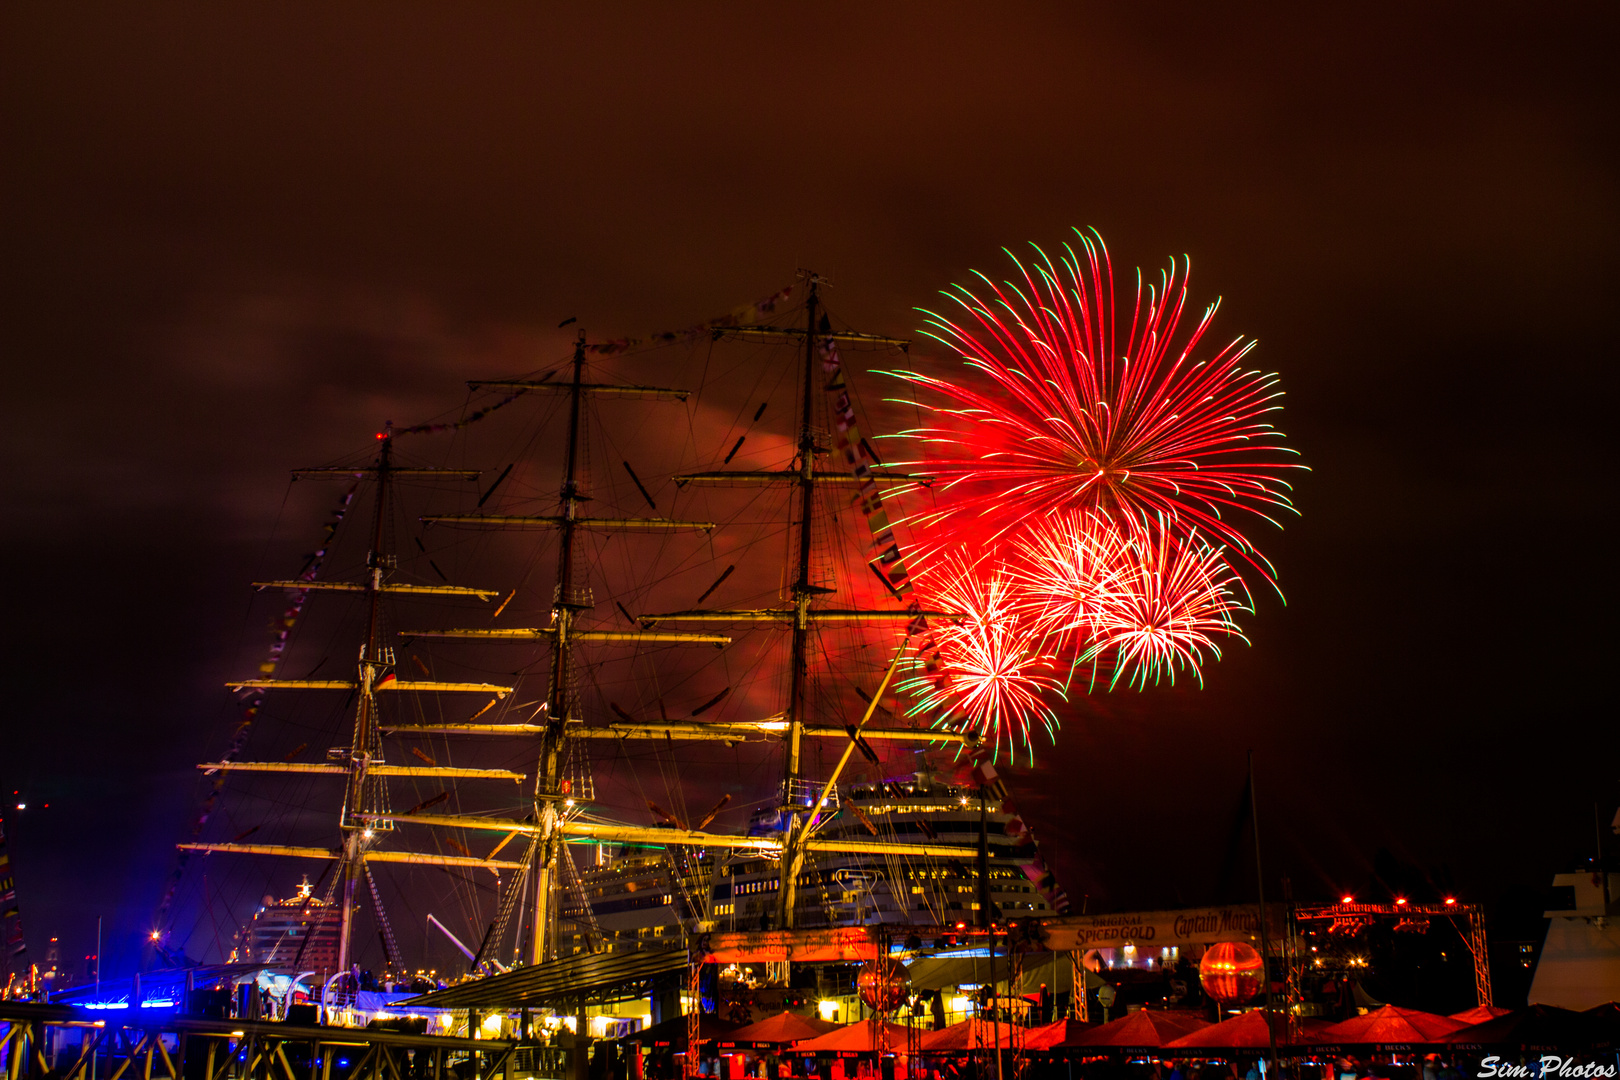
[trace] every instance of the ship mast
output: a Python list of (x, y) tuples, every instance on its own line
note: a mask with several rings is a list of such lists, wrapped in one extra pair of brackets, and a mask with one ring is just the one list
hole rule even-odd
[(815, 335), (819, 303), (819, 277), (812, 272), (808, 284), (798, 468), (799, 512), (797, 547), (797, 576), (793, 585), (794, 618), (790, 644), (790, 693), (781, 805), (784, 816), (784, 850), (778, 896), (778, 919), (781, 929), (792, 929), (797, 879), (792, 854), (801, 821), (797, 797), (801, 779), (802, 734), (807, 714), (808, 677), (809, 609), (814, 595), (830, 591), (810, 585), (815, 490), (813, 408), (815, 392)]
[(374, 757), (380, 757), (380, 733), (375, 711), (374, 684), (392, 662), (392, 649), (385, 660), (379, 637), (383, 574), (391, 562), (383, 551), (392, 480), (392, 422), (383, 433), (378, 462), (375, 468), (376, 490), (371, 544), (367, 557), (367, 627), (365, 641), (361, 648), (358, 671), (358, 704), (348, 761), (349, 775), (340, 825), (343, 843), (341, 912), (337, 967), (340, 972), (349, 971), (356, 890), (364, 870), (364, 845), (373, 835), (372, 823), (357, 815), (388, 811), (385, 789), (379, 780), (367, 777), (367, 767)]
[[(792, 608), (745, 611), (687, 611), (640, 616), (642, 624), (649, 627), (663, 621), (731, 622), (790, 622), (790, 689), (786, 720), (783, 780), (779, 803), (783, 826), (781, 870), (777, 895), (777, 926), (792, 929), (796, 904), (797, 865), (801, 863), (808, 838), (803, 835), (814, 793), (804, 785), (801, 747), (809, 716), (808, 658), (811, 628), (818, 623), (910, 622), (919, 612), (899, 609), (835, 610), (813, 608), (813, 600), (836, 590), (811, 584), (815, 495), (818, 484), (856, 482), (854, 475), (816, 472), (815, 401), (817, 392), (816, 367), (818, 345), (840, 340), (907, 348), (907, 340), (847, 332), (833, 332), (821, 310), (819, 291), (821, 279), (814, 271), (803, 271), (808, 283), (804, 329), (752, 325), (716, 328), (716, 334), (803, 340), (803, 371), (796, 468), (779, 472), (719, 471), (676, 476), (677, 483), (720, 484), (790, 482), (799, 489)], [(912, 484), (922, 477), (874, 470), (870, 482)], [(845, 731), (827, 728), (835, 737)]]
[(552, 611), (552, 659), (545, 728), (535, 790), (535, 816), (541, 827), (535, 871), (530, 963), (539, 965), (554, 949), (552, 887), (563, 838), (558, 828), (558, 802), (564, 797), (561, 770), (566, 725), (573, 717), (572, 652), (572, 625), (577, 611), (591, 606), (583, 591), (576, 595), (574, 588), (574, 545), (578, 504), (577, 470), (582, 398), (582, 377), (585, 353), (585, 335), (581, 330), (574, 349), (570, 390), (569, 422), (560, 503), (558, 571)]
[(398, 566), (396, 555), (386, 550), (395, 479), (477, 481), (480, 471), (395, 465), (394, 434), (391, 423), (378, 437), (381, 447), (373, 465), (335, 466), (293, 470), (293, 479), (374, 479), (376, 492), (365, 577), (359, 581), (317, 580), (313, 577), (255, 582), (254, 587), (302, 595), (312, 592), (362, 593), (365, 597), (365, 629), (354, 679), (273, 678), (274, 664), (260, 669), (271, 676), (226, 683), (232, 690), (348, 692), (358, 695), (350, 746), (330, 753), (325, 762), (219, 760), (199, 764), (204, 773), (272, 773), (343, 777), (345, 786), (338, 823), (340, 843), (335, 848), (265, 843), (188, 842), (176, 845), (182, 851), (227, 853), (335, 861), (339, 865), (334, 890), (340, 883), (338, 971), (350, 970), (355, 952), (354, 920), (360, 884), (364, 879), (391, 963), (398, 959), (371, 863), (432, 865), (493, 870), (520, 869), (522, 864), (472, 856), (450, 856), (427, 852), (378, 850), (377, 831), (394, 829), (386, 788), (388, 779), (412, 777), (462, 781), (487, 779), (521, 783), (527, 776), (510, 770), (386, 764), (382, 748), (383, 725), (378, 692), (469, 693), (504, 698), (514, 688), (490, 683), (394, 679), (395, 655), (383, 620), (382, 599), (449, 598), (492, 600), (499, 592), (446, 584), (425, 585), (388, 580)]
[[(576, 642), (728, 644), (731, 638), (713, 634), (668, 632), (576, 630), (578, 613), (595, 606), (587, 586), (576, 587), (578, 534), (583, 530), (633, 533), (713, 530), (715, 523), (662, 518), (586, 517), (579, 510), (590, 497), (582, 492), (580, 476), (584, 403), (588, 396), (684, 402), (689, 394), (683, 390), (585, 381), (586, 336), (582, 330), (574, 346), (569, 382), (537, 379), (470, 381), (470, 389), (500, 388), (528, 393), (568, 393), (569, 419), (558, 513), (550, 515), (470, 514), (424, 516), (424, 524), (469, 527), (557, 529), (559, 536), (558, 568), (549, 627), (410, 631), (412, 637), (518, 642), (550, 640), (551, 652), (545, 724), (395, 725), (389, 729), (395, 736), (454, 731), (465, 734), (539, 734), (541, 743), (537, 762), (531, 827), (520, 830), (536, 837), (523, 866), (533, 877), (529, 963), (538, 964), (554, 957), (558, 906), (555, 896), (563, 842), (571, 824), (565, 812), (574, 795), (565, 776), (569, 738), (585, 725), (577, 712), (578, 694), (573, 675), (573, 649)], [(422, 816), (394, 815), (387, 820), (426, 821)], [(498, 916), (493, 931), (503, 924), (505, 916)]]

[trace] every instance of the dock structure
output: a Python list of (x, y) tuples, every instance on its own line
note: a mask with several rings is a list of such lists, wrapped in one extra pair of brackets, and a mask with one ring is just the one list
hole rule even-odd
[(7, 1080), (39, 1080), (47, 1075), (65, 1080), (299, 1080), (464, 1080), (514, 1080), (519, 1051), (557, 1056), (525, 1071), (529, 1074), (564, 1075), (566, 1050), (555, 1050), (518, 1040), (446, 1037), (372, 1028), (346, 1028), (257, 1020), (196, 1018), (165, 1010), (134, 1008), (94, 1010), (72, 1005), (0, 1001), (0, 1065)]

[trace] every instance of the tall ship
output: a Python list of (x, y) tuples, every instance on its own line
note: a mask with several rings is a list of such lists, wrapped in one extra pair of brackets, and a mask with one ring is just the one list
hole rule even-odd
[(841, 328), (824, 306), (822, 279), (803, 272), (793, 286), (708, 323), (646, 339), (578, 340), (558, 362), (526, 374), (471, 380), (463, 406), (425, 424), (387, 425), (354, 457), (295, 471), (289, 506), (309, 513), (328, 506), (325, 532), (296, 574), (259, 580), (272, 638), (257, 670), (230, 683), (238, 716), (228, 750), (200, 766), (210, 787), (158, 919), (172, 951), (207, 949), (208, 909), (279, 888), (308, 871), (294, 898), (269, 904), (261, 951), (344, 992), (362, 971), (482, 973), (579, 954), (680, 947), (695, 933), (884, 924), (901, 927), (1050, 914), (1060, 901), (992, 771), (969, 772), (979, 745), (962, 717), (917, 712), (895, 685), (928, 664), (929, 627), (956, 614), (929, 608), (912, 587), (900, 507), (929, 497), (929, 477), (884, 466), (868, 433), (898, 425), (893, 403), (866, 408), (856, 388), (870, 362), (908, 348), (907, 341)]

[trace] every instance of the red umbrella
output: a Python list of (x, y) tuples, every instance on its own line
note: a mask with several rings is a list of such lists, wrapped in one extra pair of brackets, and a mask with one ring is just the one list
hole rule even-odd
[(1470, 1025), (1482, 1023), (1508, 1013), (1510, 1009), (1486, 1005), (1482, 1005), (1456, 1014), (1450, 1014), (1449, 1018)]
[(1585, 1010), (1582, 1015), (1590, 1020), (1593, 1030), (1593, 1049), (1610, 1049), (1620, 1044), (1620, 1005), (1612, 1001)]
[(1255, 1009), (1217, 1024), (1208, 1026), (1163, 1044), (1165, 1049), (1199, 1049), (1250, 1050), (1267, 1048), (1274, 1039), (1277, 1047), (1311, 1045), (1322, 1040), (1302, 1030), (1296, 1022), (1291, 1036), (1289, 1018), (1286, 1014)]
[(938, 1030), (928, 1032), (921, 1037), (920, 1046), (921, 1052), (957, 1052), (1008, 1046), (1012, 1028), (1006, 1023), (996, 1024), (974, 1017)]
[(750, 1043), (779, 1044), (792, 1043), (813, 1038), (838, 1029), (840, 1024), (815, 1018), (804, 1017), (787, 1010), (731, 1032), (722, 1042), (741, 1044)]
[(1065, 1047), (1076, 1046), (1099, 1047), (1159, 1047), (1204, 1028), (1211, 1027), (1210, 1023), (1192, 1014), (1140, 1009), (1118, 1019), (1084, 1031), (1060, 1044)]
[(1386, 1004), (1380, 1008), (1321, 1029), (1312, 1034), (1320, 1041), (1343, 1044), (1403, 1044), (1428, 1043), (1468, 1025), (1456, 1019)]
[[(825, 1034), (794, 1044), (794, 1051), (845, 1051), (872, 1052), (877, 1049), (875, 1035), (875, 1019), (845, 1025)], [(890, 1023), (885, 1025), (888, 1050), (904, 1052), (910, 1030), (904, 1026)]]
[(1601, 1037), (1599, 1019), (1559, 1007), (1537, 1004), (1513, 1011), (1485, 1022), (1460, 1029), (1443, 1037), (1437, 1041), (1467, 1047), (1487, 1047), (1502, 1046), (1559, 1051), (1587, 1047), (1589, 1043)]
[(1031, 1028), (1026, 1031), (1023, 1038), (1023, 1045), (1026, 1050), (1048, 1050), (1094, 1029), (1096, 1025), (1091, 1025), (1077, 1020), (1063, 1019), (1052, 1023)]

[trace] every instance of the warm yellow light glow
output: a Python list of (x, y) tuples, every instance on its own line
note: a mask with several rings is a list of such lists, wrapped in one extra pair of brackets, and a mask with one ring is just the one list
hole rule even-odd
[(482, 1029), (488, 1032), (495, 1032), (500, 1030), (504, 1017), (500, 1014), (493, 1014), (484, 1018), (481, 1024)]
[(818, 1015), (823, 1021), (832, 1022), (838, 1010), (838, 1001), (823, 999), (818, 1002)]

